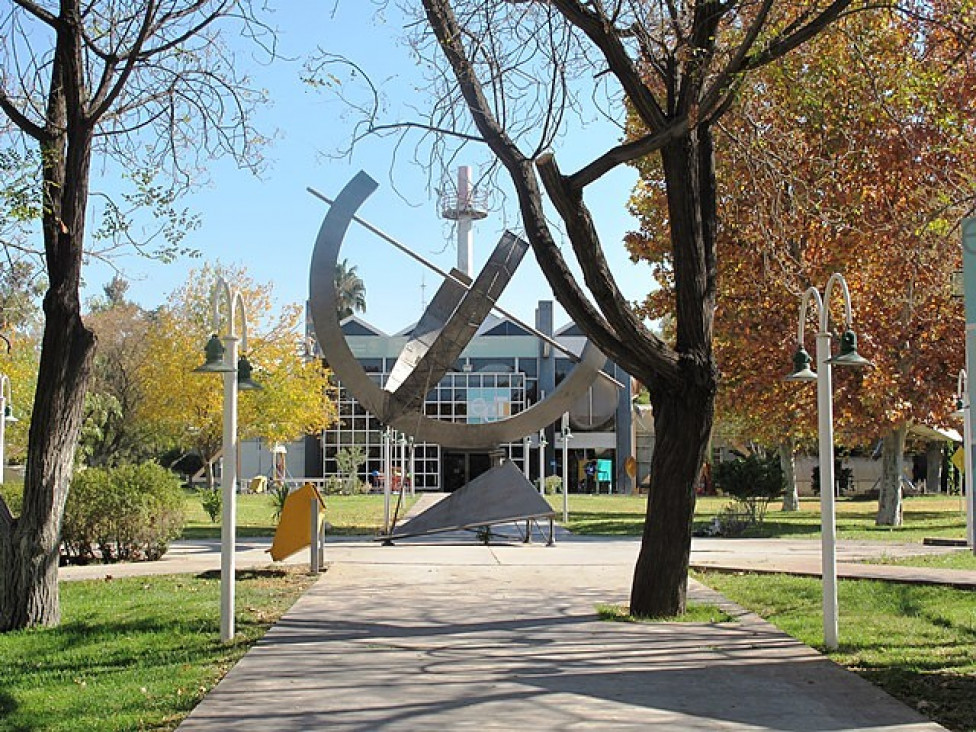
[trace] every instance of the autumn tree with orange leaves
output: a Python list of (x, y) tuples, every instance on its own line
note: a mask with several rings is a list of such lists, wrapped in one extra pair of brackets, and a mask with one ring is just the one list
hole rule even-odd
[[(900, 525), (902, 457), (911, 424), (948, 424), (956, 373), (962, 367), (964, 324), (961, 306), (949, 297), (950, 273), (959, 266), (958, 223), (971, 207), (976, 164), (973, 130), (973, 53), (967, 42), (945, 25), (920, 23), (910, 15), (887, 12), (851, 15), (780, 64), (753, 75), (730, 114), (719, 125), (724, 153), (716, 162), (721, 226), (717, 240), (720, 294), (715, 314), (715, 350), (721, 376), (716, 406), (720, 422), (764, 444), (778, 447), (785, 463), (792, 459), (793, 444), (816, 435), (816, 389), (782, 381), (796, 347), (799, 297), (808, 286), (823, 287), (832, 272), (842, 272), (850, 285), (861, 349), (876, 365), (864, 374), (834, 370), (835, 419), (839, 441), (864, 445), (882, 439), (883, 474), (877, 524)], [(668, 259), (665, 205), (654, 160), (641, 161), (642, 181), (631, 203), (643, 226), (627, 240), (633, 257), (652, 261), (661, 289), (649, 295), (642, 308), (647, 315), (660, 316), (670, 296), (671, 270)], [(946, 18), (964, 18), (964, 8), (943, 4), (935, 9)], [(839, 301), (833, 303), (831, 323), (842, 323)], [(807, 349), (813, 351), (813, 320), (807, 327)]]

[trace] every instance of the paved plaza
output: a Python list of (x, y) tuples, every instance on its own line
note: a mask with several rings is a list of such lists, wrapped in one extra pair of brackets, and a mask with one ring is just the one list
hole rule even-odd
[[(622, 730), (655, 728), (673, 730), (939, 730), (939, 726), (750, 613), (726, 604), (736, 622), (715, 624), (673, 623), (636, 624), (602, 621), (595, 612), (598, 604), (626, 604), (638, 544), (637, 540), (564, 538), (554, 547), (514, 542), (483, 546), (462, 534), (383, 547), (369, 541), (345, 541), (327, 546), (328, 571), (180, 725), (183, 732), (250, 730), (419, 730), (442, 729)], [(748, 560), (760, 564), (777, 555), (799, 564), (819, 557), (816, 541), (715, 540), (696, 540), (695, 561)], [(838, 553), (844, 559), (919, 549), (856, 543), (845, 544)], [(693, 582), (690, 592), (694, 600), (717, 599), (711, 591)]]

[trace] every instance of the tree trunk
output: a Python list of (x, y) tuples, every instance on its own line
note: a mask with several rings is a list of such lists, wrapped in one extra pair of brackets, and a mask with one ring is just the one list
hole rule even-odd
[(52, 65), (45, 136), (41, 144), (44, 210), (41, 218), (49, 286), (43, 302), (45, 322), (29, 439), (23, 508), (19, 519), (12, 520), (5, 508), (0, 508), (0, 631), (43, 625), (56, 625), (60, 620), (57, 575), (60, 550), (60, 531), (83, 414), (84, 398), (91, 372), (96, 338), (81, 321), (79, 296), (93, 129), (84, 115), (85, 90), (79, 10), (76, 6), (64, 9)]
[(207, 489), (211, 491), (215, 490), (216, 484), (213, 467), (213, 462), (204, 458), (204, 466)]
[(695, 483), (700, 470), (712, 425), (712, 395), (701, 393), (686, 401), (668, 394), (663, 398), (653, 399), (656, 442), (652, 459), (651, 480), (641, 547), (635, 570), (630, 601), (630, 612), (637, 617), (668, 617), (683, 613), (686, 604), (687, 580), (695, 499)]
[(5, 522), (0, 517), (0, 631), (40, 625), (56, 625), (60, 620), (57, 583), (61, 521), (72, 472), (75, 451), (81, 424), (85, 393), (94, 352), (94, 337), (81, 322), (77, 289), (65, 291), (59, 277), (52, 277), (52, 286), (45, 297), (44, 306), (46, 318), (29, 442), (23, 509), (18, 520)]
[(926, 444), (926, 493), (939, 493), (941, 490), (941, 477), (943, 457), (943, 451), (944, 443), (937, 441), (931, 441)]
[(901, 425), (884, 436), (882, 450), (882, 474), (880, 488), (878, 511), (876, 519), (876, 525), (883, 526), (902, 526), (902, 493), (901, 482), (904, 466), (903, 456), (908, 429), (908, 425)]
[(652, 461), (652, 477), (642, 541), (632, 586), (630, 612), (638, 617), (664, 617), (677, 615), (685, 610), (688, 568), (695, 501), (695, 487), (712, 427), (717, 371), (711, 351), (715, 290), (715, 232), (716, 212), (714, 164), (710, 131), (702, 126), (663, 148), (662, 154), (669, 210), (675, 284), (676, 342), (681, 374), (680, 383), (662, 384), (651, 375), (636, 374), (649, 388), (654, 414), (656, 439)]
[(788, 439), (777, 447), (781, 469), (783, 474), (785, 487), (782, 508), (783, 512), (793, 512), (799, 510), (799, 499), (796, 479), (794, 447), (792, 439)]

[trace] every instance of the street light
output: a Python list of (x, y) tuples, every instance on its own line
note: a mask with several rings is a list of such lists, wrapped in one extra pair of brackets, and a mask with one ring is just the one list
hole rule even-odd
[(976, 554), (976, 534), (974, 534), (974, 509), (976, 509), (976, 497), (973, 492), (972, 459), (972, 451), (968, 448), (971, 444), (972, 434), (971, 409), (968, 394), (968, 379), (966, 370), (960, 370), (957, 379), (957, 392), (956, 397), (957, 411), (951, 415), (963, 420), (964, 459), (963, 482), (963, 490), (966, 496), (966, 540), (972, 551)]
[(4, 479), (5, 455), (5, 427), (7, 423), (14, 423), (20, 421), (13, 415), (10, 379), (6, 375), (0, 374), (0, 415), (3, 415), (0, 419), (0, 484), (2, 484)]
[[(822, 299), (817, 289), (812, 287), (805, 292), (800, 302), (797, 348), (794, 358), (794, 370), (786, 379), (792, 381), (818, 381), (818, 414), (819, 462), (822, 538), (823, 630), (825, 647), (834, 651), (838, 646), (836, 567), (836, 537), (835, 516), (831, 365), (854, 367), (867, 367), (872, 363), (857, 353), (857, 339), (852, 327), (852, 310), (847, 283), (838, 272), (829, 277)], [(830, 297), (835, 286), (840, 286), (844, 301), (846, 329), (841, 338), (841, 351), (837, 356), (831, 357), (831, 334), (828, 329)], [(816, 373), (810, 369), (811, 358), (804, 348), (804, 331), (808, 305), (812, 302), (819, 315), (819, 330), (816, 337)]]
[[(222, 512), (221, 539), (221, 599), (220, 636), (222, 642), (228, 642), (234, 637), (236, 521), (236, 494), (238, 449), (237, 424), (238, 391), (260, 389), (251, 379), (251, 366), (244, 354), (247, 349), (247, 327), (245, 303), (241, 294), (236, 288), (231, 288), (223, 278), (218, 276), (212, 295), (212, 320), (213, 332), (205, 348), (206, 362), (193, 371), (199, 373), (222, 373), (224, 389), (223, 400), (223, 425), (222, 444), (223, 466), (221, 473)], [(227, 307), (226, 334), (220, 339), (220, 303)], [(237, 327), (238, 311), (240, 315), (241, 335), (239, 339)], [(238, 340), (242, 345), (242, 354), (238, 356)]]

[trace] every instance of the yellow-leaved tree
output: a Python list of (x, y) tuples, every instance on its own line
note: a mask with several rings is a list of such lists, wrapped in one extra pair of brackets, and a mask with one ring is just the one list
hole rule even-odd
[[(247, 328), (247, 356), (254, 368), (253, 377), (264, 388), (259, 391), (242, 391), (239, 396), (238, 427), (240, 438), (260, 438), (273, 442), (293, 440), (321, 430), (333, 422), (336, 414), (328, 373), (320, 361), (305, 357), (302, 308), (298, 303), (275, 308), (272, 285), (255, 282), (244, 269), (217, 265), (191, 271), (186, 283), (159, 310), (146, 335), (148, 350), (152, 355), (140, 368), (146, 396), (139, 406), (140, 417), (175, 444), (198, 453), (207, 467), (208, 486), (214, 485), (210, 464), (220, 453), (222, 442), (222, 379), (217, 375), (192, 372), (203, 360), (203, 347), (213, 330), (211, 297), (218, 275), (241, 292), (245, 305)], [(220, 336), (227, 332), (226, 324), (221, 323)], [(226, 317), (226, 307), (220, 307), (221, 317)]]
[[(7, 344), (0, 341), (0, 374), (6, 376), (10, 383), (7, 406), (11, 407), (12, 416), (18, 421), (6, 423), (4, 433), (4, 461), (8, 464), (23, 464), (26, 458), (28, 435), (36, 385), (39, 353), (39, 344), (35, 335), (26, 328), (7, 331), (4, 335), (10, 342), (10, 349), (7, 351)], [(0, 472), (0, 483), (4, 482)]]

